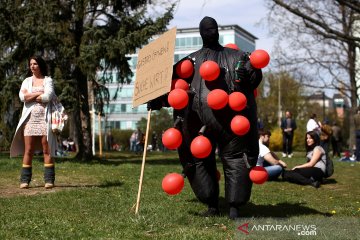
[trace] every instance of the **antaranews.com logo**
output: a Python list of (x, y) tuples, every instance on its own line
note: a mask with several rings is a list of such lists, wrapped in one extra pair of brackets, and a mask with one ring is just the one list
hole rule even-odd
[(237, 228), (242, 233), (247, 235), (253, 232), (286, 232), (288, 233), (293, 232), (297, 235), (302, 236), (316, 236), (317, 234), (317, 229), (316, 225), (310, 224), (312, 225), (300, 224), (252, 224), (249, 222), (245, 223), (244, 223)]

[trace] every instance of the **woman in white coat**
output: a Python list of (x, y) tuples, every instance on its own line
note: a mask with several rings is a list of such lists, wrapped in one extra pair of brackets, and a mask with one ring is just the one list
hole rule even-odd
[(45, 188), (54, 188), (55, 174), (54, 162), (51, 156), (55, 156), (56, 146), (57, 148), (56, 139), (51, 130), (51, 117), (50, 104), (49, 104), (55, 95), (53, 82), (51, 78), (47, 76), (47, 67), (45, 61), (40, 57), (36, 56), (29, 59), (29, 76), (22, 83), (19, 93), (20, 100), (24, 103), (22, 114), (11, 145), (10, 154), (11, 157), (17, 156), (23, 154), (23, 162), (20, 180), (20, 188), (28, 188), (32, 175), (32, 160), (35, 150), (42, 150), (44, 158), (44, 172)]

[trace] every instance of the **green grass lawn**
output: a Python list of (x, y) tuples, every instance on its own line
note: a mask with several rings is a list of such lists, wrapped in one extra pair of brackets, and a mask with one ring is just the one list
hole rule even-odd
[[(327, 182), (318, 189), (308, 186), (301, 186), (280, 181), (266, 183), (262, 185), (254, 185), (251, 200), (247, 205), (241, 208), (243, 218), (232, 222), (227, 217), (227, 207), (224, 197), (224, 181), (222, 176), (220, 183), (221, 191), (220, 198), (221, 216), (210, 218), (201, 217), (197, 214), (206, 208), (196, 200), (187, 181), (181, 195), (169, 196), (161, 190), (161, 179), (169, 172), (182, 172), (176, 152), (163, 153), (148, 153), (145, 169), (139, 214), (134, 213), (137, 195), (142, 156), (128, 153), (105, 153), (106, 159), (83, 163), (70, 159), (57, 159), (56, 168), (56, 188), (49, 190), (43, 189), (43, 168), (41, 158), (35, 159), (33, 165), (33, 179), (30, 190), (19, 190), (20, 158), (10, 159), (4, 154), (0, 155), (0, 239), (280, 239), (360, 239), (359, 221), (360, 211), (360, 163), (335, 162), (335, 173)], [(299, 236), (296, 231), (254, 229), (250, 227), (263, 226), (267, 224), (277, 225), (283, 228), (291, 225), (316, 226), (316, 236)], [(304, 160), (303, 156), (297, 155), (294, 159), (285, 159), (290, 168)], [(248, 235), (239, 230), (238, 227), (249, 222)]]

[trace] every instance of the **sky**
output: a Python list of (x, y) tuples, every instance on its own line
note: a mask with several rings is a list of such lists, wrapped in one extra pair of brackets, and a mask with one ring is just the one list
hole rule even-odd
[(256, 49), (263, 49), (271, 53), (273, 46), (273, 40), (269, 35), (265, 25), (266, 21), (261, 21), (264, 23), (260, 23), (260, 20), (266, 18), (266, 9), (264, 0), (181, 0), (175, 11), (174, 18), (170, 23), (169, 27), (185, 28), (192, 27), (198, 27), (199, 23), (203, 17), (208, 16), (212, 17), (217, 21), (218, 25), (230, 25), (234, 24), (238, 25), (257, 37), (256, 44)]

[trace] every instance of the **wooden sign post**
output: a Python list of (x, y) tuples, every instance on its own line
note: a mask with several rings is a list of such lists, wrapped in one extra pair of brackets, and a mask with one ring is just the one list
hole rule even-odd
[[(176, 35), (176, 28), (173, 28), (166, 32), (158, 38), (144, 47), (139, 51), (136, 69), (136, 77), (133, 96), (133, 107), (138, 106), (167, 93), (171, 90), (171, 86), (174, 56)], [(146, 132), (141, 171), (139, 182), (139, 186), (135, 211), (136, 215), (139, 209), (145, 162), (147, 149), (148, 135), (150, 126), (151, 110), (149, 110), (148, 115)]]

